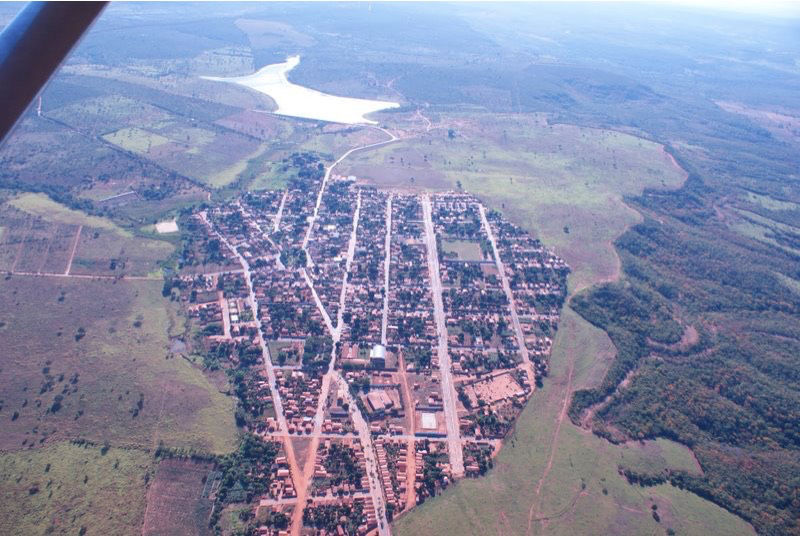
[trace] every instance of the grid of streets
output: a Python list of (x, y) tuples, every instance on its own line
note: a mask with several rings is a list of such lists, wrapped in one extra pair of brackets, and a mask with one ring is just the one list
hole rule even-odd
[[(454, 192), (431, 194), (384, 191), (358, 183), (354, 177), (316, 174), (284, 191), (247, 193), (233, 203), (206, 209), (191, 216), (195, 247), (213, 253), (214, 269), (181, 275), (174, 284), (203, 337), (207, 353), (216, 356), (222, 368), (232, 370), (241, 411), (236, 418), (247, 433), (275, 447), (276, 456), (260, 475), (264, 491), (251, 501), (260, 534), (369, 533), (389, 534), (391, 518), (439, 493), (457, 478), (478, 476), (486, 471), (504, 436), (546, 372), (551, 343), (566, 292), (567, 265), (529, 235), (469, 194)], [(284, 527), (270, 524), (277, 512), (285, 516)]]

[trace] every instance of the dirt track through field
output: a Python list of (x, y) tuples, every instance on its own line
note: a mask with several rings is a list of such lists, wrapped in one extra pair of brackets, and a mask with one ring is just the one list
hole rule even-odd
[(82, 230), (83, 225), (80, 225), (77, 230), (66, 269), (63, 275), (70, 275), (71, 268), (75, 255), (79, 241)]
[(567, 411), (571, 397), (572, 389), (572, 384), (575, 362), (575, 351), (571, 349), (567, 354), (570, 362), (566, 385), (563, 391), (563, 401), (562, 408), (556, 420), (556, 424), (550, 444), (550, 451), (547, 464), (537, 485), (536, 492), (536, 499), (531, 505), (529, 512), (527, 533), (532, 534), (532, 528), (533, 516), (541, 507), (541, 499), (540, 492), (552, 468), (558, 444), (559, 434), (561, 426), (567, 415)]

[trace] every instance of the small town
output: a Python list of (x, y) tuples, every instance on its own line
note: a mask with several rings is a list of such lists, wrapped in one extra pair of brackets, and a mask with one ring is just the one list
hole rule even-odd
[(466, 192), (428, 193), (380, 190), (325, 170), (311, 154), (293, 154), (290, 163), (298, 172), (286, 190), (247, 193), (232, 203), (204, 208), (181, 219), (184, 238), (181, 271), (165, 283), (164, 295), (181, 302), (196, 334), (193, 342), (207, 369), (226, 371), (237, 400), (236, 420), (248, 441), (227, 475), (224, 463), (209, 486), (216, 515), (231, 504), (248, 504), (248, 521), (255, 534), (390, 534), (390, 521), (463, 478), (484, 475), (523, 407), (548, 373), (548, 357), (566, 292), (567, 265), (531, 236)]

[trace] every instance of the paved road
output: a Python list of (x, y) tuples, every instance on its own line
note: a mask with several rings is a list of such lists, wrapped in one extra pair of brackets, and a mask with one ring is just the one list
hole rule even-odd
[(390, 271), (391, 247), (392, 208), (392, 197), (391, 193), (387, 199), (387, 204), (385, 222), (386, 233), (385, 238), (384, 280), (384, 290), (381, 335), (381, 342), (385, 347), (387, 344), (387, 333), (389, 306), (389, 293)]
[(530, 359), (528, 350), (525, 344), (524, 336), (518, 314), (514, 297), (506, 274), (504, 265), (501, 259), (494, 235), (485, 213), (485, 207), (481, 204), (479, 210), (484, 229), (492, 246), (496, 264), (501, 280), (502, 285), (508, 301), (515, 333), (520, 350), (524, 360), (526, 370), (531, 388), (535, 390), (535, 374)]
[(433, 226), (431, 201), (429, 195), (422, 195), (422, 205), (426, 236), (425, 240), (427, 248), (431, 285), (431, 289), (433, 296), (434, 312), (438, 335), (438, 341), (437, 349), (441, 374), (442, 394), (448, 441), (448, 448), (453, 476), (457, 478), (464, 475), (463, 456), (456, 402), (457, 396), (452, 378), (451, 363), (448, 350), (446, 322), (444, 313), (438, 256), (434, 227)]
[(383, 486), (379, 478), (380, 470), (373, 446), (368, 424), (362, 415), (348, 387), (347, 383), (337, 370), (333, 372), (336, 381), (340, 387), (346, 394), (354, 426), (358, 434), (364, 450), (367, 473), (369, 481), (370, 491), (378, 522), (378, 533), (382, 536), (390, 536), (391, 528), (386, 516), (384, 491)]

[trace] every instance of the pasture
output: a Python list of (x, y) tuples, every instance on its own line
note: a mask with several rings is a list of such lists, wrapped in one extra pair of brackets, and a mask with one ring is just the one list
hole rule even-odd
[(140, 535), (145, 507), (146, 476), (151, 470), (152, 460), (148, 454), (139, 450), (58, 442), (41, 448), (0, 454), (0, 533), (26, 535), (39, 534), (132, 535)]
[(0, 280), (0, 345), (4, 350), (0, 359), (0, 397), (3, 401), (2, 419), (4, 432), (0, 438), (0, 449), (15, 450), (62, 440), (85, 439), (99, 443), (152, 449), (161, 444), (217, 453), (227, 452), (235, 446), (237, 437), (233, 416), (233, 401), (214, 387), (202, 372), (169, 352), (170, 337), (182, 330), (182, 322), (172, 304), (162, 298), (160, 281), (100, 280), (65, 277), (46, 277), (11, 275)]
[(213, 502), (207, 497), (213, 480), (208, 478), (213, 468), (213, 464), (179, 459), (164, 459), (158, 465), (154, 479), (147, 491), (147, 503), (141, 535), (146, 536), (161, 536), (193, 534), (198, 536), (210, 534), (208, 523)]
[(0, 268), (8, 271), (26, 273), (96, 275), (111, 277), (124, 275), (160, 277), (160, 263), (172, 253), (174, 246), (167, 241), (136, 236), (105, 218), (90, 216), (55, 202), (41, 194), (24, 194), (10, 200), (0, 213), (0, 220), (9, 230), (5, 237), (0, 238)]
[(220, 127), (204, 126), (180, 117), (173, 117), (151, 124), (141, 123), (136, 127), (126, 127), (103, 136), (105, 140), (126, 150), (133, 152), (182, 175), (187, 176), (214, 188), (219, 188), (232, 183), (245, 168), (249, 160), (257, 156), (264, 150), (262, 144), (254, 139)]

